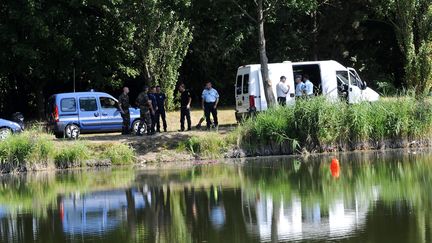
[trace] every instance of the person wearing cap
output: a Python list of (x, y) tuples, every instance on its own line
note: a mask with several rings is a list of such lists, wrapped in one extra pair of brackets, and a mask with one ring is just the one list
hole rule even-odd
[(305, 85), (302, 81), (302, 77), (301, 75), (297, 75), (295, 79), (296, 86), (295, 89), (295, 93), (296, 97), (302, 97), (304, 94), (305, 89)]
[(213, 121), (214, 121), (213, 125), (217, 128), (218, 127), (218, 123), (217, 108), (219, 101), (219, 95), (217, 91), (217, 90), (212, 87), (212, 83), (209, 81), (207, 81), (205, 87), (205, 88), (202, 93), (202, 107), (204, 111), (206, 119), (207, 127), (208, 131), (210, 128), (212, 123), (211, 122), (210, 113), (213, 117)]
[(280, 78), (280, 82), (279, 82), (276, 87), (277, 93), (277, 99), (279, 104), (283, 106), (285, 106), (286, 105), (287, 95), (288, 94), (290, 90), (290, 86), (286, 84), (286, 78), (287, 77), (283, 76)]
[(312, 82), (310, 81), (309, 76), (308, 74), (304, 74), (303, 77), (303, 79), (305, 86), (304, 92), (307, 97), (312, 97), (314, 94), (314, 86)]
[(145, 123), (147, 127), (147, 135), (153, 135), (154, 133), (151, 128), (152, 123), (151, 122), (151, 114), (155, 113), (153, 109), (152, 103), (148, 95), (149, 90), (148, 86), (144, 86), (143, 90), (138, 96), (136, 102), (140, 110), (140, 122), (137, 130), (136, 135), (140, 136), (142, 135), (141, 130), (143, 127)]

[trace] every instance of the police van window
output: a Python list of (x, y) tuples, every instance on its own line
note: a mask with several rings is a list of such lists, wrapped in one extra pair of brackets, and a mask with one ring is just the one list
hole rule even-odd
[(114, 99), (107, 97), (100, 97), (101, 108), (102, 107), (104, 109), (117, 109), (117, 103)]
[(83, 111), (96, 111), (98, 110), (97, 105), (96, 98), (80, 98), (79, 100), (80, 106), (80, 110)]
[(61, 106), (61, 111), (64, 112), (75, 112), (76, 110), (76, 102), (75, 98), (65, 98), (60, 101)]
[(242, 91), (242, 77), (244, 76), (240, 75), (237, 77), (236, 88), (236, 93), (237, 95), (241, 95)]
[(247, 75), (244, 75), (243, 84), (243, 94), (245, 94), (249, 93), (249, 74), (245, 74)]

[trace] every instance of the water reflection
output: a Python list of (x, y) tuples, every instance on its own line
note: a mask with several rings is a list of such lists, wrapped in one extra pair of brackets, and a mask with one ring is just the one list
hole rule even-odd
[(432, 181), (432, 156), (428, 151), (419, 154), (398, 151), (389, 153), (348, 154), (340, 157), (340, 175), (335, 179), (330, 168), (331, 158), (324, 156), (301, 160), (289, 158), (279, 158), (239, 161), (235, 164), (196, 167), (174, 171), (153, 171), (149, 172), (126, 170), (77, 171), (65, 173), (45, 173), (0, 177), (0, 242), (187, 242), (253, 242), (341, 240), (359, 242), (379, 242), (384, 241), (407, 242), (430, 242), (432, 235), (431, 193), (429, 188)]

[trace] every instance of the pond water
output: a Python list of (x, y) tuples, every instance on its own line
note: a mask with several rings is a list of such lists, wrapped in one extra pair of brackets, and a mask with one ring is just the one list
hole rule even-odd
[(340, 171), (330, 170), (331, 156), (322, 156), (305, 159), (293, 158), (271, 158), (231, 161), (221, 164), (196, 166), (192, 168), (147, 171), (130, 169), (92, 170), (0, 176), (0, 242), (101, 242), (105, 243), (152, 242), (270, 242), (304, 241), (311, 242), (333, 241), (354, 242), (432, 242), (432, 153), (428, 151), (418, 152), (394, 151), (390, 152), (356, 153), (339, 155)]

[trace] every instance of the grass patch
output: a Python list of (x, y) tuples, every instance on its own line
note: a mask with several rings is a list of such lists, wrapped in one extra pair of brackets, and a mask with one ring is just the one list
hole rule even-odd
[(74, 142), (71, 144), (69, 144), (58, 151), (55, 157), (55, 163), (58, 168), (66, 168), (78, 166), (83, 166), (85, 161), (89, 159), (90, 157), (90, 151), (86, 144), (82, 142)]
[(218, 133), (209, 133), (202, 136), (195, 136), (188, 139), (180, 143), (179, 148), (181, 150), (191, 152), (194, 156), (198, 156), (204, 158), (212, 158), (210, 159), (222, 158), (224, 154), (233, 143), (232, 139), (235, 137), (226, 137), (222, 136)]
[(134, 150), (128, 145), (120, 143), (105, 143), (103, 144), (91, 145), (93, 151), (97, 154), (94, 155), (97, 157), (108, 159), (110, 160), (112, 164), (117, 165), (126, 165), (134, 163), (136, 159)]
[(0, 163), (9, 163), (15, 167), (19, 166), (23, 166), (31, 164), (42, 163), (48, 163), (52, 162), (53, 156), (55, 152), (54, 145), (53, 143), (47, 134), (42, 134), (35, 131), (30, 130), (14, 136), (11, 136), (4, 141), (0, 142)]

